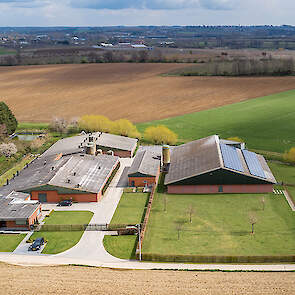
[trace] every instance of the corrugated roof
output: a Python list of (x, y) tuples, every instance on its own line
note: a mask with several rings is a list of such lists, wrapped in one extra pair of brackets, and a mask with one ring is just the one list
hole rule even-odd
[(21, 219), (21, 220), (29, 218), (38, 208), (41, 204), (37, 201), (26, 201), (9, 198), (4, 197), (0, 197), (0, 220), (17, 220)]
[(171, 184), (186, 179), (203, 174), (207, 172), (222, 168), (236, 173), (263, 180), (272, 183), (276, 183), (275, 177), (274, 177), (263, 156), (257, 155), (259, 161), (265, 173), (266, 178), (262, 178), (251, 174), (243, 155), (240, 149), (236, 148), (231, 148), (236, 152), (238, 157), (236, 159), (243, 168), (243, 171), (239, 171), (226, 167), (221, 151), (219, 136), (215, 135), (209, 137), (194, 141), (174, 148), (173, 152), (171, 155), (171, 162), (169, 171), (165, 178), (165, 184)]
[(128, 175), (134, 174), (136, 173), (140, 173), (145, 175), (156, 176), (158, 173), (160, 165), (160, 159), (158, 154), (147, 151), (138, 151), (134, 159), (132, 165), (129, 170)]
[(185, 179), (210, 171), (220, 168), (222, 165), (220, 157), (219, 149), (218, 144), (218, 136), (215, 135), (208, 137), (178, 146), (173, 148), (173, 153), (171, 153), (171, 162), (170, 166), (169, 171), (165, 178), (165, 184), (168, 184)]

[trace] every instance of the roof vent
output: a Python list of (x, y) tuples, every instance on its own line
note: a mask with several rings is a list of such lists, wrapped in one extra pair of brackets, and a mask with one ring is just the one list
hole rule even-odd
[(73, 176), (76, 176), (77, 173), (75, 172), (73, 172)]
[(44, 160), (44, 167), (47, 163), (46, 160), (45, 162)]
[(66, 182), (69, 183), (71, 183), (71, 180), (68, 178)]

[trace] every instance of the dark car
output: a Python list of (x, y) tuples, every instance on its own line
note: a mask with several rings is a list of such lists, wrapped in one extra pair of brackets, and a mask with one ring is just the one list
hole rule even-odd
[(42, 236), (41, 238), (37, 238), (30, 246), (28, 250), (31, 251), (36, 251), (41, 249), (41, 247), (44, 243), (44, 239)]
[(62, 200), (64, 201), (60, 201), (57, 205), (58, 206), (71, 206), (72, 204), (72, 200)]

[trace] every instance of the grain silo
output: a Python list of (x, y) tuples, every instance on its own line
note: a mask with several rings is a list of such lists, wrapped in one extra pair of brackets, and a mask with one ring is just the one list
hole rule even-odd
[(163, 172), (168, 172), (170, 164), (170, 147), (168, 145), (164, 145), (162, 148), (162, 165), (163, 169), (162, 167)]

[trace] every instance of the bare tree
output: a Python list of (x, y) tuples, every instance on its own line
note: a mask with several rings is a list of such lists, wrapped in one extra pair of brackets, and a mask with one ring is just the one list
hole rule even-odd
[(265, 199), (264, 195), (261, 199), (262, 208), (263, 212), (265, 208)]
[(17, 153), (17, 148), (15, 144), (13, 143), (2, 143), (0, 146), (0, 154), (4, 155), (6, 157), (11, 157), (13, 155)]
[(181, 222), (176, 222), (176, 226), (175, 227), (177, 232), (178, 240), (180, 239), (180, 232), (182, 231), (183, 227), (183, 223)]
[(251, 235), (252, 234), (254, 234), (254, 226), (257, 222), (258, 220), (256, 215), (252, 212), (250, 212), (249, 215), (249, 221), (252, 227)]
[(163, 200), (163, 207), (165, 214), (167, 211), (167, 204), (168, 200), (166, 195), (164, 195)]
[(52, 121), (50, 125), (50, 129), (57, 132), (62, 133), (62, 134), (67, 132), (69, 124), (68, 123), (64, 118), (61, 118), (55, 117)]
[(190, 204), (186, 211), (186, 212), (189, 216), (189, 222), (192, 223), (192, 217), (195, 213), (195, 210), (192, 204)]

